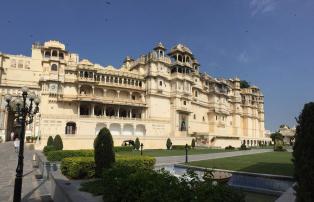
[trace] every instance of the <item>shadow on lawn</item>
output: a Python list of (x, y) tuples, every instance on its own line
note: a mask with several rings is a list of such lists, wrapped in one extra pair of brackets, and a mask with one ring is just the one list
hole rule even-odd
[(262, 162), (240, 169), (239, 170), (239, 171), (250, 172), (267, 174), (282, 175), (289, 176), (293, 176), (293, 164), (285, 163), (266, 163)]

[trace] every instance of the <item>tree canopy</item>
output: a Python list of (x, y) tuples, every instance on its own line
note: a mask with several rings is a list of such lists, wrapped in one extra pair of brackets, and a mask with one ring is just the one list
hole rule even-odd
[(241, 80), (240, 83), (240, 88), (249, 88), (250, 86), (249, 82), (248, 82), (245, 80)]

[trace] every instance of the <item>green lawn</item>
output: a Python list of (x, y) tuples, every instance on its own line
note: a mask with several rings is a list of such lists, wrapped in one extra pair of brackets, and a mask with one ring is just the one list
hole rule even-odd
[(229, 170), (240, 171), (259, 173), (273, 174), (280, 175), (292, 176), (293, 174), (292, 154), (289, 152), (267, 152), (267, 153), (247, 155), (243, 156), (232, 157), (217, 159), (208, 160), (193, 162), (189, 163), (190, 165), (209, 168), (216, 168)]
[[(170, 156), (176, 156), (185, 155), (185, 150), (174, 150), (156, 149), (152, 149), (150, 150), (143, 150), (143, 155), (151, 156), (155, 157)], [(202, 154), (213, 153), (223, 152), (227, 152), (230, 150), (218, 149), (210, 149), (206, 148), (204, 149), (192, 149), (188, 150), (188, 155)], [(127, 155), (140, 155), (140, 151), (134, 151), (130, 152), (118, 152), (118, 154)]]

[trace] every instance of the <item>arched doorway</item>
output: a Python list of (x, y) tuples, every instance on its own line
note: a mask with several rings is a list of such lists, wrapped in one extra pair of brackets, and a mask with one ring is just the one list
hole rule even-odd
[(129, 124), (125, 124), (123, 128), (123, 135), (130, 136), (132, 136), (134, 132), (134, 130), (133, 125)]
[(137, 125), (136, 127), (135, 134), (137, 136), (145, 136), (146, 132), (145, 125), (139, 124), (141, 125)]
[(120, 135), (121, 133), (121, 128), (120, 124), (114, 123), (112, 124), (111, 124), (109, 129), (111, 133), (113, 136)]
[(99, 132), (102, 128), (107, 127), (106, 124), (102, 123), (97, 123), (96, 125), (95, 132), (96, 136), (97, 136)]

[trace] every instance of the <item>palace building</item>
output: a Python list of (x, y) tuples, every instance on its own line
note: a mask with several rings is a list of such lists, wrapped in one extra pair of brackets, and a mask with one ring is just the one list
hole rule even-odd
[(42, 148), (46, 143), (49, 136), (61, 135), (65, 149), (81, 149), (92, 148), (95, 136), (101, 128), (106, 127), (111, 131), (115, 145), (120, 145), (126, 140), (134, 140), (137, 136), (146, 148), (165, 148), (167, 137), (176, 145), (190, 144), (193, 137), (197, 140), (197, 145), (217, 147), (225, 147), (229, 145), (239, 147), (242, 142), (257, 146), (260, 141), (270, 140), (265, 136), (264, 121), (264, 98), (259, 88), (253, 86), (246, 88), (240, 88), (240, 79), (218, 79), (200, 71), (200, 65), (190, 49), (181, 43), (168, 50), (160, 43), (149, 52), (136, 59), (126, 57), (121, 67), (105, 66), (93, 63), (86, 59), (80, 60), (78, 54), (68, 52), (64, 44), (57, 41), (49, 41), (42, 44), (36, 43), (32, 45), (32, 56), (13, 55), (0, 53), (0, 92), (1, 100), (0, 123), (0, 135), (4, 141), (8, 141), (11, 132), (16, 130), (14, 116), (5, 110), (4, 95), (9, 94), (16, 96), (20, 95), (20, 87), (26, 86), (39, 95), (41, 100), (40, 111), (32, 125), (27, 126), (26, 135), (40, 137), (36, 144), (37, 149)]

